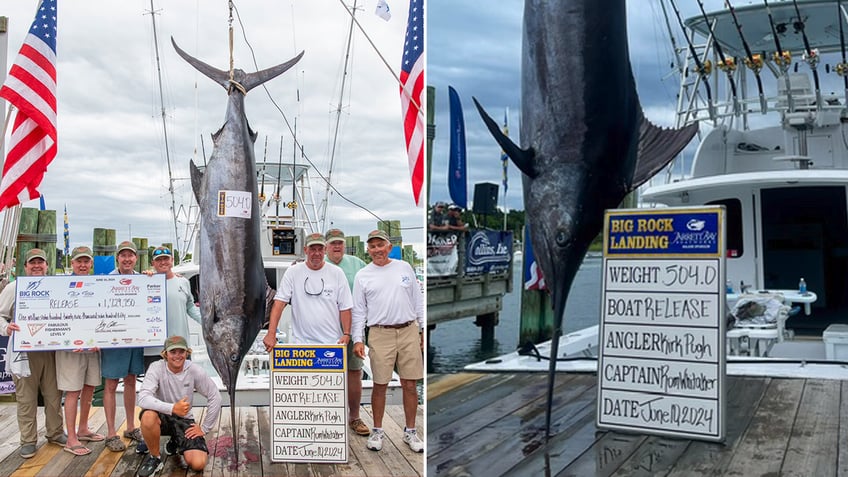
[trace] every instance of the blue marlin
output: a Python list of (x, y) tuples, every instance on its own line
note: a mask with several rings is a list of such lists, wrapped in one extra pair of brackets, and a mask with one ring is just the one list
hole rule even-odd
[[(303, 52), (285, 63), (253, 73), (235, 69), (231, 78), (229, 72), (217, 69), (191, 56), (179, 48), (172, 38), (172, 43), (178, 54), (196, 69), (225, 88), (229, 96), (224, 124), (213, 136), (214, 150), (203, 173), (192, 161), (190, 167), (192, 188), (199, 205), (200, 215), (199, 246), (200, 254), (199, 296), (203, 333), (211, 361), (227, 388), (230, 399), (232, 424), (235, 430), (235, 386), (243, 358), (252, 345), (265, 318), (267, 284), (260, 249), (260, 209), (254, 153), (254, 145), (257, 135), (249, 126), (244, 107), (245, 94), (253, 88), (285, 72), (301, 59)], [(234, 217), (227, 213), (227, 201), (242, 202), (244, 212)]]
[(557, 1), (525, 0), (523, 24), (520, 147), (503, 134), (496, 123), (475, 99), (475, 104), (490, 132), (522, 173), (524, 202), (533, 247), (555, 307), (545, 434), (550, 437), (551, 406), (557, 353), (568, 292), (589, 245), (602, 229), (604, 211), (618, 206), (624, 197), (667, 165), (690, 141), (698, 129), (696, 124), (677, 130), (666, 130), (651, 124), (644, 116), (637, 93), (629, 59), (624, 1), (570, 0)]

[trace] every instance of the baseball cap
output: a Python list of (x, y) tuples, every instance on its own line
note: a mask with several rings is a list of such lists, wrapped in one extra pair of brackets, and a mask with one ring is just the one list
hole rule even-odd
[(172, 255), (171, 251), (168, 247), (162, 246), (160, 246), (155, 249), (154, 250), (152, 254), (154, 260), (155, 260), (160, 257), (166, 256), (168, 257), (172, 257)]
[(390, 241), (388, 234), (385, 231), (381, 230), (372, 230), (368, 235), (367, 242), (370, 242), (371, 239), (377, 238), (382, 239), (386, 241)]
[(313, 245), (320, 245), (325, 246), (325, 241), (324, 236), (320, 233), (312, 233), (306, 237), (306, 247)]
[(35, 258), (40, 258), (47, 261), (47, 257), (45, 252), (41, 249), (37, 248), (34, 248), (27, 252), (25, 259), (25, 263), (27, 263), (31, 260)]
[(339, 229), (331, 229), (327, 231), (325, 238), (327, 244), (338, 241), (345, 242), (345, 237), (343, 232)]
[(71, 255), (71, 260), (76, 260), (82, 257), (87, 257), (93, 260), (93, 254), (92, 249), (86, 246), (80, 246), (73, 249)]
[(134, 243), (130, 241), (122, 241), (118, 246), (117, 250), (117, 254), (124, 250), (129, 250), (137, 254), (137, 250)]
[(445, 207), (447, 204), (445, 202), (441, 201), (437, 201), (434, 205), (434, 207)]
[(462, 207), (459, 206), (455, 204), (450, 204), (448, 208), (450, 210), (462, 210)]
[(181, 336), (176, 335), (168, 337), (165, 341), (164, 346), (165, 353), (174, 349), (179, 349), (190, 350), (190, 349), (185, 338)]

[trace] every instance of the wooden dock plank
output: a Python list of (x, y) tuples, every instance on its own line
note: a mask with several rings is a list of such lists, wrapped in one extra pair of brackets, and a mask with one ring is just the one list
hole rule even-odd
[(837, 471), (836, 475), (848, 475), (848, 382), (842, 381), (840, 388), (839, 429), (837, 455)]
[[(274, 463), (270, 461), (271, 424), (270, 419), (270, 407), (237, 407), (237, 420), (238, 432), (232, 433), (229, 408), (224, 408), (216, 427), (207, 436), (210, 449), (210, 462), (201, 474), (183, 469), (177, 456), (165, 457), (164, 447), (169, 437), (163, 437), (160, 444), (165, 465), (161, 475), (177, 476), (196, 475), (248, 476), (253, 477), (286, 475), (298, 477), (341, 476), (377, 477), (382, 476), (423, 476), (423, 454), (411, 452), (402, 441), (402, 423), (397, 422), (398, 416), (403, 416), (400, 406), (388, 406), (384, 426), (389, 429), (382, 452), (372, 452), (365, 448), (366, 437), (352, 435), (348, 462), (341, 464), (319, 463)], [(114, 453), (106, 449), (103, 442), (91, 443), (92, 454), (76, 457), (62, 451), (62, 447), (46, 442), (42, 423), (36, 456), (30, 459), (23, 459), (18, 455), (19, 439), (15, 420), (7, 433), (0, 434), (0, 445), (13, 449), (0, 462), (0, 476), (98, 476), (135, 476), (143, 456), (135, 454), (134, 445), (122, 453)], [(90, 421), (91, 428), (105, 433), (105, 416), (101, 408), (94, 408)], [(16, 414), (15, 403), (0, 403), (0, 422)], [(238, 465), (235, 460), (235, 450), (232, 444), (234, 435), (239, 437)], [(371, 424), (370, 407), (364, 406), (362, 414), (363, 420)], [(195, 415), (198, 420), (202, 419), (205, 408), (196, 408)], [(417, 409), (417, 418), (423, 422), (423, 410), (420, 405)], [(117, 423), (122, 431), (125, 427), (125, 419)], [(39, 422), (43, 422), (43, 410), (39, 409)]]
[(426, 383), (426, 394), (428, 400), (433, 400), (443, 394), (482, 378), (487, 375), (480, 373), (458, 373), (454, 374), (428, 375)]
[(833, 418), (839, 415), (840, 405), (840, 382), (831, 380), (808, 379), (805, 385), (785, 456), (781, 472), (785, 476), (836, 475), (837, 463), (837, 441), (839, 430), (839, 419)]
[(757, 410), (746, 432), (738, 443), (736, 452), (724, 473), (735, 475), (763, 475), (771, 473), (779, 475), (788, 444), (790, 432), (794, 422), (805, 381), (800, 379), (772, 379)]
[(648, 437), (644, 435), (612, 432), (604, 432), (600, 439), (596, 441), (572, 463), (558, 474), (581, 476), (607, 476), (611, 475), (620, 469), (624, 462), (628, 460)]
[(729, 379), (727, 385), (727, 394), (729, 398), (726, 405), (726, 436), (725, 443), (716, 443), (701, 441), (691, 441), (687, 450), (678, 460), (675, 466), (669, 473), (669, 477), (689, 477), (695, 475), (719, 475), (726, 469), (736, 450), (736, 445), (752, 420), (756, 409), (759, 405), (770, 380), (761, 378), (738, 377), (733, 379)]

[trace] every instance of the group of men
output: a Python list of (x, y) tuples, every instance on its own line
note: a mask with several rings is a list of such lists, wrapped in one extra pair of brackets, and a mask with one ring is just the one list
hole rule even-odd
[[(123, 396), (127, 425), (122, 437), (137, 442), (136, 453), (148, 453), (145, 441), (151, 443), (150, 454), (142, 463), (138, 475), (142, 477), (152, 475), (163, 467), (158, 448), (160, 431), (178, 429), (166, 447), (166, 452), (182, 454), (187, 466), (200, 471), (206, 466), (207, 451), (201, 436), (209, 431), (219, 412), (221, 400), (216, 386), (200, 367), (193, 367), (184, 360), (191, 352), (183, 336), (188, 336), (187, 316), (199, 321), (200, 316), (190, 291), (188, 280), (172, 273), (173, 258), (169, 247), (159, 246), (153, 252), (153, 272), (166, 274), (167, 328), (184, 334), (176, 336), (173, 332), (160, 349), (152, 348), (158, 358), (144, 348), (99, 349), (94, 347), (55, 351), (13, 352), (11, 339), (7, 350), (6, 371), (12, 375), (16, 390), (17, 417), (20, 434), (19, 456), (31, 459), (37, 452), (37, 425), (36, 416), (39, 392), (43, 396), (47, 442), (63, 446), (63, 450), (79, 457), (92, 452), (87, 443), (104, 441), (109, 451), (124, 452), (127, 444), (118, 436), (116, 426), (117, 386), (120, 379), (124, 381)], [(15, 321), (15, 285), (9, 285), (0, 294), (0, 335), (9, 336), (21, 328)], [(201, 427), (194, 423), (190, 404), (168, 393), (175, 389), (184, 390), (187, 385), (204, 395), (209, 402), (209, 411)], [(94, 388), (101, 383), (101, 377), (105, 380), (103, 404), (107, 427), (105, 436), (89, 429), (88, 422)], [(115, 274), (134, 274), (139, 252), (131, 241), (124, 241), (117, 248)], [(35, 248), (26, 253), (24, 271), (25, 276), (46, 276), (48, 271), (48, 256), (43, 250)], [(71, 252), (71, 266), (73, 275), (89, 275), (93, 261), (93, 252), (88, 246), (79, 246)], [(143, 373), (146, 377), (138, 395), (140, 428), (135, 423), (137, 377)], [(65, 396), (64, 406), (65, 432), (62, 421), (62, 392)]]
[[(389, 255), (392, 249), (390, 238), (384, 230), (374, 230), (367, 235), (367, 252), (373, 261), (366, 265), (360, 258), (345, 254), (345, 235), (340, 229), (331, 229), (324, 236), (317, 232), (306, 237), (304, 248), (305, 264), (291, 267), (283, 276), (274, 299), (267, 333), (262, 342), (268, 352), (277, 344), (277, 329), (284, 308), (292, 306), (292, 342), (300, 344), (339, 344), (347, 346), (349, 427), (358, 434), (367, 437), (366, 448), (376, 451), (382, 450), (384, 434), (382, 427), (388, 385), (396, 365), (401, 382), (405, 420), (404, 441), (414, 452), (423, 452), (424, 444), (416, 432), (415, 421), (418, 399), (416, 381), (423, 378), (423, 345), (424, 305), (417, 279), (411, 266), (404, 261), (391, 259)], [(365, 355), (365, 331), (366, 327), (373, 382), (371, 401), (374, 426), (370, 430), (360, 417), (360, 405), (362, 390), (362, 366)]]
[(468, 227), (461, 217), (462, 209), (461, 207), (455, 204), (449, 204), (440, 201), (435, 203), (430, 213), (428, 224), (428, 230), (437, 232), (456, 231), (466, 231)]
[[(174, 274), (171, 250), (161, 245), (153, 251), (153, 273), (166, 274), (167, 326), (169, 336), (162, 348), (83, 349), (13, 353), (10, 339), (6, 362), (16, 386), (17, 414), (20, 436), (19, 456), (29, 458), (36, 454), (37, 430), (36, 414), (39, 391), (44, 400), (47, 441), (78, 457), (92, 452), (87, 443), (104, 441), (107, 449), (120, 453), (127, 449), (116, 428), (117, 386), (121, 379), (124, 384), (123, 401), (126, 419), (124, 438), (137, 442), (136, 453), (148, 453), (138, 470), (139, 477), (152, 476), (164, 467), (160, 452), (160, 435), (171, 435), (164, 449), (168, 455), (180, 454), (186, 466), (198, 471), (205, 467), (208, 453), (203, 436), (214, 426), (220, 412), (221, 398), (216, 386), (203, 369), (190, 361), (188, 317), (200, 322), (200, 315), (186, 278)], [(368, 437), (366, 448), (381, 451), (384, 434), (382, 427), (387, 388), (396, 366), (401, 381), (405, 419), (404, 441), (414, 452), (423, 452), (424, 446), (414, 426), (418, 401), (416, 382), (423, 378), (423, 345), (424, 309), (422, 293), (411, 265), (388, 257), (393, 247), (387, 232), (375, 230), (368, 234), (367, 251), (372, 261), (369, 265), (357, 257), (345, 254), (345, 237), (343, 231), (334, 228), (324, 235), (317, 233), (305, 237), (305, 264), (291, 267), (280, 281), (271, 311), (268, 332), (263, 341), (269, 351), (277, 344), (276, 331), (285, 306), (292, 306), (292, 342), (300, 344), (339, 344), (347, 346), (349, 427), (356, 433)], [(363, 361), (365, 357), (366, 328), (374, 384), (371, 395), (374, 427), (370, 430), (360, 417)], [(14, 320), (15, 286), (6, 286), (0, 294), (0, 335), (8, 336), (21, 329)], [(89, 429), (88, 422), (94, 388), (101, 383), (101, 377), (105, 380), (103, 404), (107, 427), (105, 436)], [(139, 252), (132, 242), (124, 241), (117, 248), (115, 274), (134, 274)], [(43, 250), (33, 249), (26, 254), (24, 271), (27, 276), (47, 276), (49, 258)], [(94, 255), (88, 246), (74, 248), (70, 262), (75, 275), (89, 275)], [(201, 424), (195, 423), (188, 389), (207, 397), (207, 411)], [(66, 434), (63, 428), (61, 402), (63, 391)], [(136, 397), (137, 377), (146, 376)], [(142, 410), (136, 426), (135, 411), (136, 401)]]

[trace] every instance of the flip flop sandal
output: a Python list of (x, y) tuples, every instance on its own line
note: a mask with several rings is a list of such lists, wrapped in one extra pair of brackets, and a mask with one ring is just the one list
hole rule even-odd
[(117, 435), (107, 438), (105, 441), (105, 447), (114, 452), (122, 452), (126, 450), (126, 446), (122, 440)]
[(82, 442), (99, 442), (105, 440), (105, 436), (101, 434), (97, 433), (92, 433), (85, 435), (78, 435), (78, 439)]
[(76, 456), (84, 456), (91, 453), (91, 449), (88, 448), (83, 445), (78, 445), (71, 447), (63, 447), (63, 450)]

